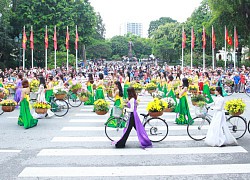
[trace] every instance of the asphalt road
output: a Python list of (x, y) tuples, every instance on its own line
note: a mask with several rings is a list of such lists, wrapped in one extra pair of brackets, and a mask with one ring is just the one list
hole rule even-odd
[[(153, 148), (147, 149), (141, 149), (134, 130), (124, 149), (116, 149), (106, 137), (104, 131), (104, 124), (109, 115), (97, 116), (92, 110), (93, 106), (81, 106), (77, 108), (71, 108), (68, 114), (62, 118), (55, 117), (44, 119), (40, 119), (37, 126), (27, 130), (17, 125), (17, 121), (19, 110), (17, 109), (13, 112), (4, 114), (0, 116), (0, 180), (25, 179), (110, 179), (206, 179), (250, 179), (250, 136), (248, 131), (238, 142), (239, 146), (215, 147), (209, 147), (204, 144), (204, 141), (195, 141), (187, 137), (186, 126), (174, 124), (175, 113), (164, 113), (163, 117), (167, 122), (169, 126), (169, 133), (167, 137), (163, 142), (157, 143), (153, 143)], [(243, 115), (249, 122), (250, 116), (250, 98), (244, 94), (234, 94), (226, 99), (241, 98), (245, 100), (247, 107)], [(147, 95), (138, 97), (141, 101), (138, 108), (139, 112), (146, 112), (146, 105), (152, 98)], [(191, 115), (194, 116), (194, 107), (190, 105)]]

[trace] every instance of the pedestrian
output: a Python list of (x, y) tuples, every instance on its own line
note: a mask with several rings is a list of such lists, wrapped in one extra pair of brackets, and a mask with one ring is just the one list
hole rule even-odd
[(241, 71), (240, 76), (240, 93), (244, 93), (245, 92), (246, 78), (243, 71), (242, 73)]
[(132, 129), (134, 127), (137, 133), (137, 134), (141, 147), (144, 148), (152, 147), (152, 144), (148, 137), (148, 136), (141, 122), (137, 112), (137, 96), (134, 88), (133, 87), (129, 87), (128, 90), (128, 97), (129, 101), (128, 104), (128, 108), (126, 108), (126, 111), (130, 114), (129, 119), (127, 123), (125, 130), (124, 128), (124, 133), (122, 137), (115, 145), (116, 148), (124, 148), (127, 140)]
[(238, 73), (236, 72), (235, 71), (235, 75), (233, 79), (234, 79), (234, 89), (235, 93), (238, 93), (240, 89), (240, 77)]
[(216, 87), (216, 89), (215, 93), (217, 97), (215, 98), (214, 103), (211, 107), (212, 110), (215, 110), (212, 120), (208, 129), (207, 135), (206, 136), (205, 143), (210, 146), (219, 146), (229, 145), (231, 144), (236, 145), (237, 143), (236, 139), (233, 136), (230, 132), (230, 131), (226, 122), (226, 119), (224, 110), (225, 102), (224, 98), (222, 94), (222, 88), (220, 87)]

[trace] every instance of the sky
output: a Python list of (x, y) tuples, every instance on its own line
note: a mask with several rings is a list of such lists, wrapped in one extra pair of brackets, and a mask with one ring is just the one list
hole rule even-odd
[(192, 12), (199, 6), (202, 0), (88, 0), (94, 8), (96, 12), (99, 12), (103, 20), (106, 29), (106, 33), (105, 37), (110, 38), (116, 35), (120, 35), (120, 26), (127, 22), (143, 23), (144, 38), (146, 36), (150, 21), (158, 20), (161, 17), (170, 17), (175, 20), (179, 22), (183, 22), (187, 20), (187, 18), (191, 16)]

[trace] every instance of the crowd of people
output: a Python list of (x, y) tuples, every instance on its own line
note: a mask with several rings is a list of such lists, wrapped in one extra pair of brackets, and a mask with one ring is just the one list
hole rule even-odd
[[(213, 104), (217, 114), (216, 115), (217, 120), (213, 120), (208, 133), (208, 137), (206, 143), (212, 146), (220, 146), (228, 144), (236, 143), (236, 140), (231, 136), (229, 130), (225, 135), (225, 118), (222, 114), (224, 101), (223, 98), (226, 94), (223, 89), (223, 81), (228, 80), (232, 83), (232, 91), (239, 93), (245, 92), (245, 86), (250, 79), (250, 69), (243, 66), (237, 69), (229, 69), (225, 71), (221, 68), (217, 68), (216, 70), (208, 69), (203, 70), (198, 68), (192, 70), (186, 66), (182, 70), (180, 66), (169, 66), (165, 64), (161, 66), (156, 64), (139, 63), (127, 64), (120, 62), (116, 62), (106, 63), (102, 61), (91, 63), (84, 67), (78, 68), (77, 72), (74, 68), (67, 70), (63, 67), (55, 69), (50, 69), (46, 71), (42, 68), (27, 69), (23, 70), (18, 68), (14, 69), (10, 69), (0, 70), (0, 87), (4, 88), (8, 84), (15, 84), (15, 94), (14, 99), (20, 106), (20, 114), (18, 120), (18, 125), (28, 128), (36, 126), (38, 122), (37, 118), (49, 117), (54, 115), (50, 111), (42, 116), (31, 114), (30, 110), (29, 97), (30, 92), (29, 83), (34, 79), (38, 80), (40, 85), (37, 92), (38, 96), (38, 101), (45, 102), (49, 101), (49, 97), (53, 95), (53, 90), (55, 87), (69, 87), (76, 82), (82, 84), (82, 88), (87, 90), (89, 94), (88, 100), (83, 105), (93, 105), (96, 100), (101, 99), (105, 99), (106, 94), (105, 91), (107, 87), (114, 87), (112, 91), (115, 101), (113, 106), (120, 106), (125, 99), (129, 103), (127, 111), (131, 114), (130, 119), (123, 136), (120, 141), (116, 142), (116, 147), (124, 147), (130, 131), (135, 126), (142, 147), (150, 147), (153, 145), (149, 141), (141, 124), (136, 110), (137, 96), (134, 89), (129, 84), (133, 82), (144, 85), (152, 81), (156, 81), (157, 85), (157, 91), (161, 91), (164, 97), (169, 97), (173, 98), (177, 105), (174, 111), (177, 113), (175, 124), (187, 124), (193, 122), (189, 109), (187, 98), (190, 85), (198, 87), (198, 91), (206, 96), (206, 100), (208, 104)], [(210, 86), (216, 86), (217, 97), (213, 99), (209, 91)], [(147, 93), (144, 89), (139, 95), (144, 95)], [(112, 110), (109, 116), (112, 117)]]

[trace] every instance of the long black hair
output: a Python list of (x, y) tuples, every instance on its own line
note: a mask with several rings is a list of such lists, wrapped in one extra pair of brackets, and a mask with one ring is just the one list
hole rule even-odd
[(120, 82), (118, 81), (117, 81), (114, 83), (118, 86), (119, 92), (119, 96), (122, 97), (123, 97), (123, 90)]
[(218, 86), (216, 88), (217, 93), (218, 91), (219, 93), (223, 98), (222, 90), (222, 87)]
[(183, 87), (187, 87), (188, 88), (189, 87), (189, 83), (187, 78), (184, 78), (182, 79)]
[(39, 76), (40, 86), (42, 84), (46, 90), (47, 86), (46, 88), (46, 82), (44, 77), (43, 76)]
[(127, 90), (128, 94), (128, 99), (131, 100), (129, 99), (134, 98), (136, 100), (137, 100), (137, 96), (134, 88), (133, 87), (129, 87)]
[(88, 75), (88, 79), (91, 84), (95, 83), (94, 82), (93, 76), (90, 72)]

